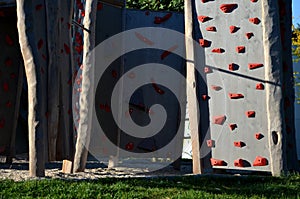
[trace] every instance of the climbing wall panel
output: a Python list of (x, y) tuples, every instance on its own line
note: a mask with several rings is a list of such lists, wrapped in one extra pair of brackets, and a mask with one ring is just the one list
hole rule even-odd
[(0, 32), (0, 45), (2, 48), (0, 55), (0, 111), (0, 155), (6, 155), (4, 156), (14, 155), (15, 151), (15, 138), (17, 122), (17, 118), (20, 100), (20, 89), (22, 86), (22, 72), (23, 62), (21, 56), (16, 26), (16, 17), (15, 6), (13, 4), (7, 7), (6, 6), (0, 7), (0, 23), (1, 27)]
[[(208, 107), (210, 127), (208, 131), (202, 128), (201, 135), (204, 146), (211, 148), (210, 164), (214, 168), (275, 172), (284, 160), (285, 140), (284, 120), (284, 115), (281, 103), (282, 98), (281, 89), (281, 82), (282, 62), (281, 57), (275, 56), (281, 54), (279, 22), (278, 2), (269, 2), (260, 0), (236, 1), (225, 1), (211, 0), (209, 1), (195, 1), (194, 8), (194, 38), (205, 52), (205, 66), (200, 67), (204, 74), (201, 78), (206, 79), (207, 93), (199, 88), (199, 96), (208, 95)], [(200, 102), (200, 109), (207, 109)]]

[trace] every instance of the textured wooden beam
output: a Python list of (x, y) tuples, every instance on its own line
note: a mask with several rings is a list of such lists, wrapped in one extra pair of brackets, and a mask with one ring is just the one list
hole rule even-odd
[(94, 93), (93, 94), (94, 88), (93, 76), (94, 74), (94, 58), (91, 52), (95, 45), (95, 38), (96, 20), (97, 4), (97, 0), (87, 0), (85, 6), (85, 16), (83, 22), (83, 26), (89, 31), (84, 31), (84, 42), (83, 57), (82, 82), (82, 86), (80, 100), (80, 120), (78, 128), (78, 135), (76, 143), (76, 150), (74, 160), (74, 166), (73, 171), (76, 172), (84, 171), (87, 159), (88, 153), (88, 148), (90, 140), (91, 127), (93, 104), (91, 100), (93, 99)]
[[(28, 109), (29, 143), (29, 168), (30, 176), (37, 176), (41, 177), (45, 175), (44, 137), (42, 116), (45, 114), (42, 111), (42, 86), (40, 82), (41, 70), (38, 66), (36, 41), (38, 40), (33, 36), (35, 35), (33, 31), (31, 17), (26, 14), (29, 14), (24, 11), (32, 6), (32, 0), (17, 0), (17, 15), (18, 19), (17, 24), (19, 37), (19, 41), (22, 54), (24, 62), (28, 85)], [(29, 11), (30, 15), (33, 14)]]
[(270, 84), (266, 84), (266, 93), (268, 93), (266, 99), (268, 123), (269, 143), (270, 159), (270, 163), (272, 175), (277, 176), (281, 175), (286, 168), (285, 162), (286, 158), (284, 154), (285, 146), (285, 138), (284, 121), (284, 114), (282, 94), (281, 86), (282, 84), (282, 67), (281, 51), (280, 36), (278, 35), (280, 32), (278, 5), (277, 1), (269, 0), (261, 1), (262, 5), (262, 15), (263, 37), (264, 50), (265, 62), (265, 80), (269, 82), (276, 82), (276, 85)]
[(199, 123), (200, 116), (198, 104), (196, 96), (196, 87), (195, 64), (195, 60), (194, 56), (195, 56), (193, 41), (193, 26), (192, 5), (191, 0), (184, 0), (185, 28), (185, 32), (186, 40), (185, 38), (186, 50), (186, 58), (187, 62), (186, 64), (187, 70), (186, 68), (187, 78), (187, 98), (189, 113), (190, 129), (191, 133), (192, 149), (193, 171), (194, 174), (201, 174), (202, 172), (201, 161), (200, 146)]

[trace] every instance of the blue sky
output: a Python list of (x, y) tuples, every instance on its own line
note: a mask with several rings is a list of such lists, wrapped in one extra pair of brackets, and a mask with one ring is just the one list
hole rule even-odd
[(300, 0), (292, 0), (293, 16), (294, 17), (293, 19), (293, 23), (295, 26), (298, 22), (300, 25)]

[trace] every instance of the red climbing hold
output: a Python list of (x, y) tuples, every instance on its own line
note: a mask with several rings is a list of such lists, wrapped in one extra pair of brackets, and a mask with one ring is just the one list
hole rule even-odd
[(237, 167), (244, 167), (244, 160), (242, 159), (237, 159), (235, 160), (234, 161), (234, 166)]
[(97, 6), (97, 10), (102, 10), (103, 6), (103, 3), (98, 2)]
[(66, 54), (70, 54), (70, 50), (69, 46), (65, 43), (64, 42), (64, 47)]
[(12, 107), (12, 102), (11, 101), (7, 101), (6, 103), (6, 107), (8, 107), (8, 108)]
[(205, 101), (209, 99), (209, 96), (207, 95), (202, 95), (202, 100)]
[(105, 104), (105, 108), (104, 109), (107, 113), (111, 112), (111, 109), (109, 105), (107, 104)]
[(207, 31), (216, 32), (217, 30), (215, 26), (210, 26), (206, 28)]
[(231, 128), (231, 131), (235, 130), (237, 128), (237, 124), (232, 123), (230, 124), (229, 125), (230, 130)]
[(245, 46), (237, 46), (236, 48), (236, 52), (239, 53), (245, 53), (245, 48), (246, 50)]
[(213, 117), (213, 122), (214, 124), (223, 125), (226, 119), (226, 116), (224, 115), (220, 115), (222, 116), (217, 116)]
[(237, 7), (238, 9), (238, 5), (236, 4), (222, 4), (220, 7), (221, 11), (225, 13), (229, 13), (233, 12)]
[(5, 66), (9, 67), (12, 66), (13, 62), (12, 63), (12, 59), (8, 58), (5, 60)]
[(251, 2), (255, 3), (259, 0), (250, 0)]
[(216, 91), (218, 91), (222, 89), (222, 87), (214, 85), (211, 85), (211, 88)]
[(212, 73), (212, 71), (210, 67), (204, 67), (204, 73)]
[(232, 71), (238, 70), (239, 68), (240, 67), (236, 64), (234, 63), (230, 63), (232, 64), (229, 64), (228, 69)]
[(178, 48), (178, 45), (175, 45), (165, 51), (161, 54), (161, 60), (163, 60), (165, 58)]
[(249, 65), (248, 63), (248, 68), (251, 70), (258, 68), (265, 66), (264, 65), (260, 63), (250, 63)]
[(10, 76), (11, 79), (15, 79), (16, 78), (16, 74), (15, 73), (11, 73)]
[(127, 143), (125, 147), (127, 151), (128, 150), (133, 150), (134, 146), (135, 145), (131, 142), (130, 142), (128, 143)]
[(257, 156), (253, 163), (253, 166), (266, 166), (268, 163), (267, 159), (261, 156)]
[(211, 43), (212, 42), (204, 39), (199, 39), (199, 42), (200, 46), (205, 47), (210, 47)]
[(244, 95), (243, 94), (235, 93), (229, 93), (229, 98), (232, 99), (237, 99), (244, 98)]
[(4, 128), (5, 124), (5, 120), (2, 118), (0, 121), (0, 128)]
[(172, 13), (169, 13), (167, 14), (163, 17), (155, 17), (154, 23), (157, 24), (162, 24), (160, 23), (167, 21), (170, 17), (171, 19)]
[(211, 165), (214, 166), (225, 166), (226, 165), (225, 161), (217, 159), (211, 158), (210, 161), (211, 161)]
[(251, 39), (252, 36), (253, 38), (254, 34), (255, 33), (249, 32), (245, 34), (245, 35), (247, 39)]
[(131, 79), (135, 78), (135, 73), (133, 72), (131, 72), (126, 76)]
[(256, 114), (255, 111), (246, 111), (246, 113), (245, 113), (248, 118), (254, 118)]
[(213, 140), (207, 140), (206, 142), (208, 147), (212, 148), (213, 147), (215, 146), (215, 141)]
[(147, 44), (147, 45), (151, 45), (150, 46), (154, 44), (154, 42), (153, 42), (139, 33), (137, 32), (135, 32), (135, 36), (141, 41)]
[(260, 83), (256, 84), (256, 90), (264, 90), (264, 84)]
[(13, 46), (14, 43), (13, 42), (12, 38), (8, 35), (5, 36), (5, 40), (7, 44), (7, 45), (12, 46)]
[(39, 51), (42, 47), (43, 45), (43, 40), (41, 38), (38, 42), (38, 46), (37, 44), (38, 48)]
[(160, 94), (161, 95), (163, 95), (165, 92), (161, 89), (159, 87), (154, 81), (155, 80), (150, 80), (152, 81), (152, 85), (156, 92)]
[(214, 50), (213, 48), (211, 52), (216, 53), (223, 53), (226, 51), (224, 49), (220, 48), (214, 48)]
[(250, 22), (257, 25), (258, 24), (260, 23), (260, 19), (256, 17), (257, 18), (250, 18), (249, 21)]
[(205, 16), (198, 16), (198, 20), (203, 23), (208, 21), (212, 19), (211, 17)]
[(256, 139), (259, 140), (263, 138), (264, 136), (260, 133), (256, 133), (255, 136)]
[(38, 6), (37, 4), (35, 8), (36, 10), (37, 11), (38, 11), (42, 9), (43, 7), (43, 5), (42, 4), (38, 4)]
[(4, 82), (3, 85), (3, 90), (6, 92), (10, 91), (9, 90), (9, 86), (7, 82)]
[(112, 77), (116, 79), (118, 76), (117, 71), (116, 70), (112, 70)]
[(231, 26), (229, 27), (230, 33), (236, 33), (240, 28), (236, 26)]
[(241, 141), (236, 141), (235, 143), (234, 141), (234, 146), (237, 147), (241, 148), (245, 146), (245, 143)]

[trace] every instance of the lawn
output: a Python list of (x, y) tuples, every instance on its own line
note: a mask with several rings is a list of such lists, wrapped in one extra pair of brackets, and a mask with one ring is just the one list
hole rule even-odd
[(288, 177), (262, 177), (252, 176), (248, 177), (242, 176), (230, 176), (226, 177), (222, 176), (195, 176), (163, 178), (133, 178), (125, 179), (107, 178), (94, 181), (55, 180), (53, 179), (35, 180), (19, 182), (15, 182), (8, 180), (4, 180), (0, 181), (0, 198), (90, 198), (244, 198), (300, 198), (300, 175), (291, 175)]

